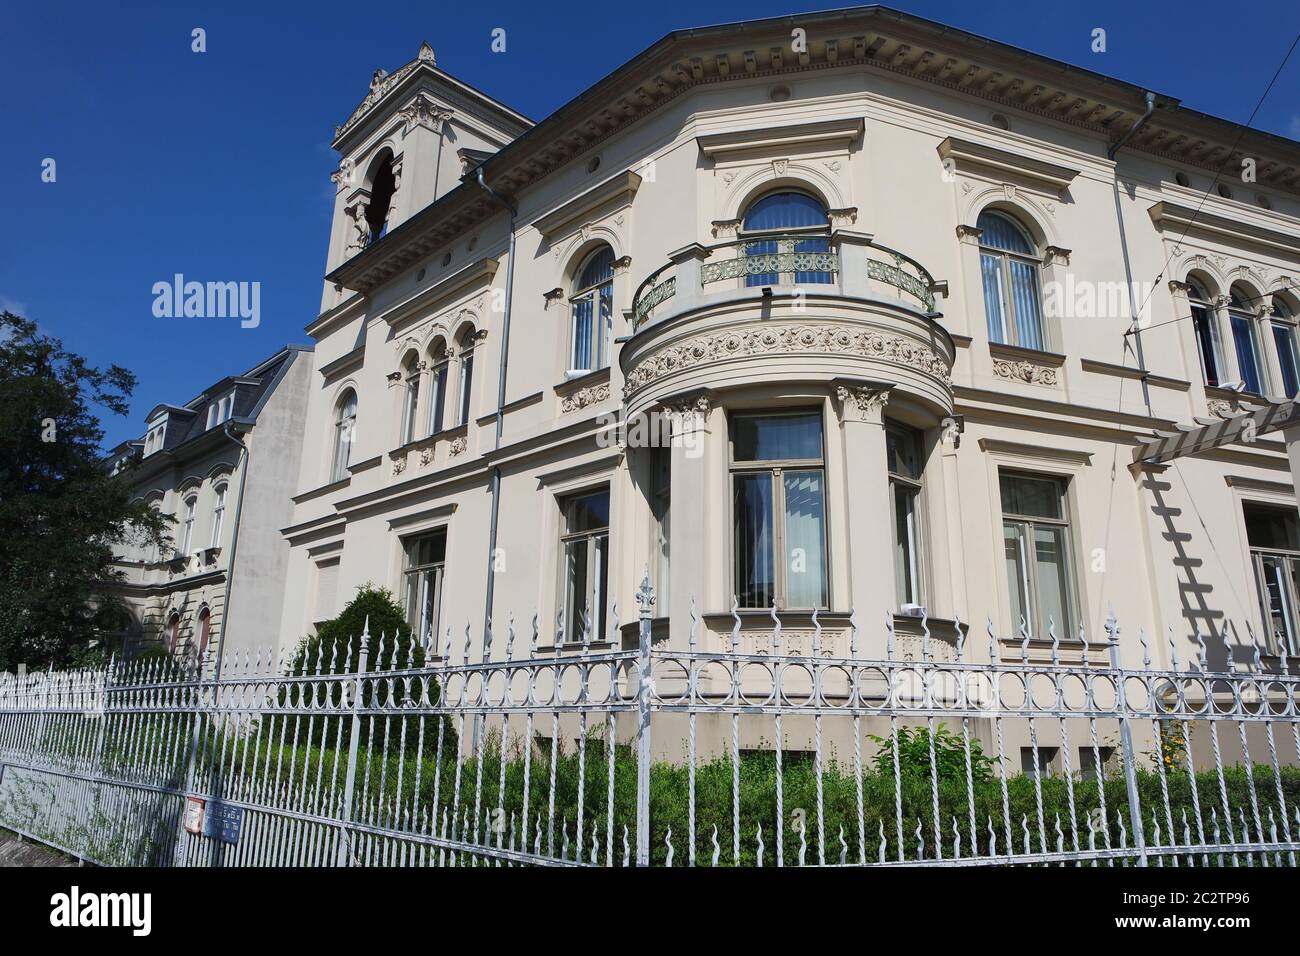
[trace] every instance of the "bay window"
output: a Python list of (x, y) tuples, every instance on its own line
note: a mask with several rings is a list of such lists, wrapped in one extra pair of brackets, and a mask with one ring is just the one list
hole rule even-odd
[(817, 411), (783, 413), (737, 414), (730, 418), (730, 439), (733, 510), (733, 556), (735, 592), (739, 605), (748, 608), (824, 608), (828, 606), (825, 506), (825, 475), (821, 413)]
[(921, 475), (921, 438), (917, 433), (902, 426), (890, 424), (886, 426), (886, 445), (894, 535), (894, 573), (897, 605), (924, 603), (922, 594), (920, 512)]

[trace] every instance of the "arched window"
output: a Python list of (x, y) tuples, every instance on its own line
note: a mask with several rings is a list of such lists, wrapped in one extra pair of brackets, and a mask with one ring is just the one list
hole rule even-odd
[(334, 449), (331, 481), (338, 481), (347, 477), (357, 417), (357, 398), (354, 391), (348, 390), (338, 403), (336, 410)]
[[(819, 200), (803, 193), (784, 191), (766, 195), (750, 205), (743, 218), (741, 229), (742, 238), (756, 237), (754, 241), (746, 242), (743, 248), (753, 268), (766, 268), (770, 270), (746, 275), (746, 285), (750, 287), (784, 284), (830, 283), (831, 272), (815, 268), (818, 263), (798, 253), (824, 253), (829, 251), (829, 239), (814, 237), (829, 234), (829, 220), (826, 208)], [(754, 264), (755, 257), (763, 257)]]
[(457, 345), (460, 362), (460, 381), (457, 425), (463, 425), (469, 422), (472, 391), (474, 363), (474, 353), (477, 337), (474, 327), (468, 327), (459, 337)]
[(1273, 317), (1270, 323), (1277, 352), (1284, 396), (1289, 399), (1295, 398), (1300, 389), (1300, 338), (1297, 333), (1297, 318), (1289, 303), (1280, 295), (1273, 295), (1272, 304)]
[(374, 242), (381, 238), (388, 230), (391, 208), (396, 192), (396, 181), (394, 173), (392, 155), (387, 153), (372, 171), (369, 201), (366, 208), (366, 218), (370, 228), (370, 241)]
[(178, 612), (173, 611), (168, 620), (165, 637), (167, 645), (167, 650), (174, 653), (179, 644), (180, 616)]
[(198, 619), (198, 630), (197, 659), (201, 669), (210, 639), (210, 610), (205, 607), (200, 612)]
[(228, 485), (224, 481), (216, 485), (214, 489), (215, 499), (212, 516), (212, 528), (209, 546), (215, 548), (220, 546), (223, 527)]
[(606, 367), (609, 362), (609, 341), (612, 329), (612, 299), (614, 255), (610, 246), (602, 246), (587, 257), (576, 274), (573, 293), (570, 299), (571, 319), (571, 340), (569, 358), (569, 371), (591, 371)]
[(1265, 389), (1266, 376), (1263, 368), (1255, 319), (1251, 306), (1251, 297), (1249, 291), (1239, 284), (1234, 284), (1230, 290), (1228, 310), (1229, 320), (1240, 377), (1246, 391), (1263, 395)]
[(181, 544), (179, 550), (180, 555), (184, 556), (189, 555), (193, 541), (193, 531), (197, 506), (197, 495), (193, 494), (184, 499), (183, 507), (182, 530)]
[(1041, 350), (1044, 346), (1039, 274), (1041, 261), (1035, 244), (1023, 227), (1008, 215), (986, 210), (978, 217), (977, 226), (980, 230), (981, 273), (990, 341)]
[(1187, 280), (1191, 316), (1205, 383), (1210, 386), (1217, 386), (1223, 381), (1225, 365), (1214, 307), (1210, 296), (1203, 285), (1190, 276)]
[(431, 401), (429, 434), (433, 435), (443, 430), (445, 423), (445, 409), (447, 398), (448, 376), (450, 361), (445, 341), (438, 338), (430, 354), (431, 376)]
[(400, 443), (404, 445), (416, 439), (416, 428), (419, 403), (419, 392), (420, 372), (417, 354), (413, 352), (408, 354), (403, 364), (402, 372), (404, 391), (403, 411)]

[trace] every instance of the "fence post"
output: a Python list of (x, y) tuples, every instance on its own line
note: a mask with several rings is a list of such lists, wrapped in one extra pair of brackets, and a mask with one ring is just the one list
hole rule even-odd
[(348, 762), (346, 772), (336, 865), (349, 866), (351, 859), (349, 834), (352, 810), (359, 742), (361, 736), (359, 711), (362, 693), (362, 680), (367, 667), (369, 638), (367, 615), (360, 640), (356, 677), (353, 682), (353, 697)]
[(650, 863), (650, 799), (652, 671), (651, 652), (651, 621), (655, 598), (647, 567), (636, 597), (639, 605), (638, 686), (638, 746), (636, 823), (637, 867), (648, 867)]
[(1140, 801), (1136, 777), (1135, 755), (1129, 719), (1125, 683), (1119, 657), (1119, 628), (1112, 606), (1105, 625), (1108, 636), (1111, 669), (1115, 676), (1121, 740), (1127, 797), (1131, 825), (1140, 866), (1144, 867), (1148, 865)]
[[(181, 802), (173, 864), (178, 867), (184, 866), (187, 840), (186, 813), (189, 796), (195, 790), (195, 770), (197, 765), (204, 715), (203, 677), (201, 669), (195, 669), (193, 685), (194, 696), (191, 711), (192, 729), (184, 763), (179, 769), (182, 781)], [(217, 703), (218, 687), (214, 679), (211, 703), (214, 720), (218, 710)]]

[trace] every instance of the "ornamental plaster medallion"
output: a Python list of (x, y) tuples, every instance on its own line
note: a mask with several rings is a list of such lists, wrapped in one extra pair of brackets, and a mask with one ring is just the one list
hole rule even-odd
[(562, 413), (569, 413), (606, 400), (610, 397), (610, 386), (606, 383), (590, 387), (586, 387), (564, 397), (561, 404)]

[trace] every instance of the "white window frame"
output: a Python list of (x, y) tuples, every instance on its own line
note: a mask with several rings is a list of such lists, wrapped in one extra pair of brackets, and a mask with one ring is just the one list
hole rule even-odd
[(212, 514), (212, 529), (210, 539), (210, 547), (220, 547), (226, 506), (226, 499), (229, 486), (228, 482), (222, 481), (214, 484), (214, 493), (215, 499)]

